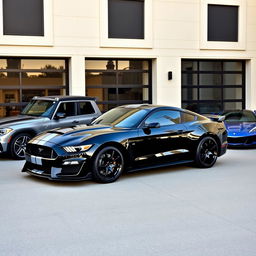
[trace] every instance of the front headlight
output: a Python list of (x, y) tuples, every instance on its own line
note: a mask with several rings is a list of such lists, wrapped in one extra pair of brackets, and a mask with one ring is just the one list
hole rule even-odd
[(5, 135), (11, 132), (13, 130), (9, 128), (1, 128), (0, 131), (0, 136)]
[(256, 127), (253, 128), (249, 131), (249, 133), (256, 132)]
[(71, 153), (73, 152), (74, 153), (84, 152), (88, 150), (93, 146), (91, 145), (84, 145), (80, 146), (71, 146), (63, 147), (63, 148), (66, 152)]

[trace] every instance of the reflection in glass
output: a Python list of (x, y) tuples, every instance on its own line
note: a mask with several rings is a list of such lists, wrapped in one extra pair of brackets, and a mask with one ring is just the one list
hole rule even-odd
[(197, 71), (198, 69), (197, 61), (182, 61), (182, 71)]
[(86, 86), (96, 86), (103, 85), (115, 85), (116, 83), (116, 73), (112, 72), (105, 73), (101, 72), (86, 72)]
[(185, 100), (196, 100), (198, 99), (197, 94), (197, 89), (195, 88), (183, 88), (182, 91), (182, 99)]
[(120, 72), (118, 76), (118, 83), (121, 84), (125, 85), (129, 84), (131, 85), (135, 84), (140, 85), (148, 85), (148, 75), (144, 76), (144, 73), (138, 72), (130, 72), (128, 73), (124, 72)]
[(242, 108), (242, 102), (225, 102), (224, 105), (224, 109), (225, 111), (236, 110), (241, 110)]
[(242, 71), (242, 62), (224, 62), (223, 65), (223, 70), (226, 71)]
[(145, 89), (141, 88), (119, 88), (118, 91), (119, 100), (149, 100), (148, 97), (148, 90), (146, 87)]
[(24, 72), (26, 73), (22, 73), (22, 85), (35, 85), (33, 86), (40, 85), (51, 85), (64, 86), (65, 84), (66, 79), (65, 78), (65, 73), (53, 72), (39, 72), (41, 73), (35, 72)]
[(201, 61), (199, 64), (199, 70), (202, 71), (211, 71), (209, 72), (216, 71), (220, 71), (222, 70), (222, 66), (221, 62), (215, 61), (217, 62), (213, 61)]
[(46, 94), (45, 90), (44, 89), (38, 90), (29, 89), (27, 90), (22, 90), (22, 102), (28, 102), (35, 96), (45, 96)]
[(119, 60), (118, 63), (118, 70), (130, 70), (134, 69), (141, 70), (147, 70), (149, 69), (148, 62), (149, 61), (132, 60), (122, 60), (124, 61)]
[(198, 75), (196, 74), (192, 74), (188, 73), (186, 74), (182, 74), (182, 85), (186, 86), (190, 85), (194, 86), (198, 85)]
[(226, 85), (242, 85), (242, 74), (224, 74), (223, 77), (223, 84)]
[(222, 96), (221, 88), (200, 88), (199, 93), (199, 99), (202, 100), (220, 100)]
[(19, 86), (19, 73), (15, 72), (0, 72), (0, 86)]
[(57, 70), (61, 70), (65, 69), (65, 60), (51, 59), (22, 59), (21, 62), (21, 69), (44, 69)]
[(98, 70), (109, 70), (116, 69), (116, 61), (112, 60), (85, 60), (85, 66), (86, 70), (91, 70), (89, 69)]
[(224, 99), (238, 99), (242, 100), (242, 88), (224, 88)]
[(210, 85), (212, 86), (217, 85), (221, 85), (221, 75), (219, 74), (200, 74), (199, 77), (199, 85), (208, 85), (206, 86)]

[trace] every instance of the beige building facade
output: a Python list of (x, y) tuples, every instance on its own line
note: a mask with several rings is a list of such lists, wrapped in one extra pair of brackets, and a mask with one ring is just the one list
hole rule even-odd
[[(33, 28), (29, 31), (23, 31), (23, 27), (17, 29), (12, 23), (13, 9), (20, 10), (20, 17), (25, 16), (31, 0), (10, 0), (11, 4), (6, 4), (7, 1), (1, 0), (0, 5), (0, 21), (0, 102), (1, 116), (17, 114), (22, 107), (34, 95), (46, 95), (63, 94), (96, 96), (103, 111), (120, 104), (135, 103), (151, 103), (186, 107), (201, 112), (216, 112), (233, 108), (241, 108), (256, 109), (256, 0), (146, 0), (142, 1), (106, 0), (38, 0), (35, 13), (42, 11), (41, 19), (34, 21), (40, 28)], [(228, 29), (235, 30), (228, 36), (226, 32), (218, 34), (218, 29), (224, 29), (228, 22), (223, 18), (232, 17)], [(132, 18), (136, 26), (129, 27), (129, 18), (121, 13), (125, 10), (137, 16)], [(24, 2), (21, 7), (17, 9), (18, 2)]]

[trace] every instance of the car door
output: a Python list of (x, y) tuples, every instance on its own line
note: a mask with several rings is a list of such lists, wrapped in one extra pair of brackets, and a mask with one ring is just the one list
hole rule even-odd
[(72, 126), (80, 124), (79, 123), (79, 119), (77, 118), (77, 114), (76, 103), (74, 102), (60, 102), (58, 106), (56, 111), (49, 125), (49, 129), (52, 129), (62, 127), (68, 127)]
[(182, 135), (185, 131), (185, 126), (181, 122), (181, 118), (180, 111), (172, 110), (164, 110), (166, 109), (154, 112), (149, 116), (146, 119), (141, 125), (139, 129), (139, 138), (134, 142), (135, 162), (138, 164), (146, 164), (151, 163), (153, 158), (159, 162), (169, 161), (170, 157), (176, 154), (177, 152), (180, 153), (184, 148), (182, 137)]

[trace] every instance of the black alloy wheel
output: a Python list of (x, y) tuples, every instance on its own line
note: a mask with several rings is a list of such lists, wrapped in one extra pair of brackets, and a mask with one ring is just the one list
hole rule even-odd
[(26, 146), (28, 142), (32, 137), (30, 134), (24, 133), (22, 133), (17, 135), (11, 140), (10, 147), (10, 152), (12, 157), (16, 159), (20, 159), (20, 160), (25, 158), (25, 154)]
[(122, 173), (124, 169), (124, 159), (123, 155), (120, 150), (115, 147), (109, 146), (104, 148), (99, 151), (94, 159), (92, 171), (93, 177), (96, 181), (103, 183), (108, 183), (116, 181), (120, 176)]
[(217, 159), (218, 153), (218, 145), (215, 139), (211, 137), (205, 137), (199, 142), (196, 153), (195, 162), (197, 166), (203, 168), (207, 168), (212, 167), (215, 163)]

